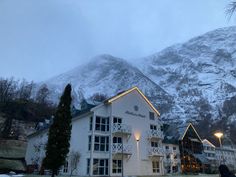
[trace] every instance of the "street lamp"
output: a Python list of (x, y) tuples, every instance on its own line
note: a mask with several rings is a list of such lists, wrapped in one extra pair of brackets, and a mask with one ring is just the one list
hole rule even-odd
[(222, 149), (221, 136), (222, 138), (223, 134), (222, 132), (217, 132), (213, 134), (219, 139), (220, 147), (222, 154), (223, 162), (224, 164), (224, 157)]

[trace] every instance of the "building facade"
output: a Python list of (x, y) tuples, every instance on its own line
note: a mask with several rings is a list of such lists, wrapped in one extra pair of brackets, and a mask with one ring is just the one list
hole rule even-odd
[[(134, 176), (157, 175), (163, 175), (165, 172), (164, 168), (165, 152), (162, 142), (164, 136), (161, 128), (162, 124), (159, 118), (159, 113), (149, 101), (137, 87), (135, 87), (111, 98), (96, 106), (90, 108), (86, 111), (83, 111), (73, 118), (72, 123), (72, 128), (70, 144), (70, 152), (68, 155), (67, 162), (60, 172), (63, 174), (70, 174), (71, 172), (75, 175), (84, 176)], [(26, 155), (26, 161), (27, 165), (36, 166), (40, 169), (45, 155), (44, 148), (47, 141), (47, 129), (34, 133), (28, 137), (28, 145)], [(72, 152), (77, 152), (81, 155), (77, 164), (76, 163), (76, 168), (71, 168), (75, 165), (72, 162), (71, 157)], [(178, 154), (179, 149), (172, 147), (173, 163), (175, 159), (174, 153)], [(172, 164), (171, 169), (176, 172), (176, 168)]]
[(215, 150), (217, 165), (224, 164), (225, 164), (231, 169), (229, 170), (234, 170), (235, 172), (236, 168), (236, 149), (232, 148), (234, 147), (228, 146), (223, 146), (221, 147), (216, 147)]
[(165, 151), (164, 162), (165, 174), (171, 174), (180, 173), (181, 171), (181, 163), (180, 156), (179, 145), (177, 144), (167, 143), (163, 142), (163, 147)]
[(216, 148), (211, 142), (206, 139), (204, 139), (203, 141), (202, 139), (203, 149), (205, 156), (208, 160), (210, 164), (210, 166), (209, 173), (218, 171), (218, 167), (220, 163), (219, 163), (217, 158), (216, 157)]

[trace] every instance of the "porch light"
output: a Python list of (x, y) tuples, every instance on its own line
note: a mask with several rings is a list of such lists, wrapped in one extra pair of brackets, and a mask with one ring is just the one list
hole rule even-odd
[(139, 132), (135, 132), (134, 135), (135, 138), (137, 142), (139, 141), (141, 136)]

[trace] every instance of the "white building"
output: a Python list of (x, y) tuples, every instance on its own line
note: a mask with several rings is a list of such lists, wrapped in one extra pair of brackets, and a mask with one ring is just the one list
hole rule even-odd
[(220, 147), (216, 147), (216, 159), (218, 163), (219, 164), (225, 164), (232, 170), (236, 170), (236, 149), (235, 149), (230, 146), (222, 146), (222, 148)]
[[(79, 162), (76, 166), (76, 170), (72, 171), (74, 175), (85, 176), (121, 176), (123, 171), (123, 176), (164, 175), (164, 166), (163, 161), (165, 152), (162, 145), (163, 133), (161, 130), (161, 123), (159, 119), (159, 113), (149, 101), (137, 87), (133, 88), (121, 93), (92, 108), (88, 108), (87, 111), (83, 111), (73, 118), (72, 123), (72, 131), (70, 145), (70, 152), (80, 152), (80, 157)], [(39, 164), (40, 166), (45, 154), (44, 149), (47, 139), (47, 129), (33, 134), (28, 137), (28, 145), (26, 155), (26, 159), (27, 165)], [(71, 168), (70, 154), (69, 153), (66, 165), (62, 171), (63, 174), (70, 174)]]
[(174, 173), (180, 173), (181, 171), (181, 164), (180, 155), (179, 146), (180, 145), (172, 143), (174, 144), (166, 143), (167, 142), (163, 143), (163, 147), (165, 150), (164, 162), (165, 174)]
[(203, 146), (203, 150), (207, 159), (211, 162), (214, 163), (216, 163), (216, 154), (215, 150), (216, 148), (211, 142), (206, 139), (204, 139), (203, 141), (202, 139)]

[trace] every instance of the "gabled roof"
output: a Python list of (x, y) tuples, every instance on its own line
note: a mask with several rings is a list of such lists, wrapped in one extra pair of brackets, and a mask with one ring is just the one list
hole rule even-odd
[(192, 124), (190, 122), (182, 137), (181, 139), (182, 141), (187, 131), (190, 127), (192, 127), (197, 136), (201, 142), (202, 142), (202, 141), (196, 130)]
[(205, 139), (201, 141), (203, 142), (202, 143), (206, 142), (208, 144), (213, 147), (215, 147), (209, 140)]
[(152, 104), (141, 91), (142, 90), (138, 89), (138, 87), (134, 87), (130, 89), (119, 93), (116, 95), (106, 100), (105, 103), (109, 103), (108, 104), (113, 102), (126, 95), (134, 91), (137, 91), (141, 96), (149, 105), (158, 116), (160, 116), (160, 114)]
[(195, 129), (191, 123), (187, 124), (177, 125), (176, 124), (166, 125), (167, 128), (165, 129), (164, 130), (165, 139), (164, 140), (166, 139), (166, 142), (171, 142), (179, 140), (183, 140), (184, 137), (189, 128), (192, 127), (193, 129), (200, 141), (202, 141), (200, 137)]

